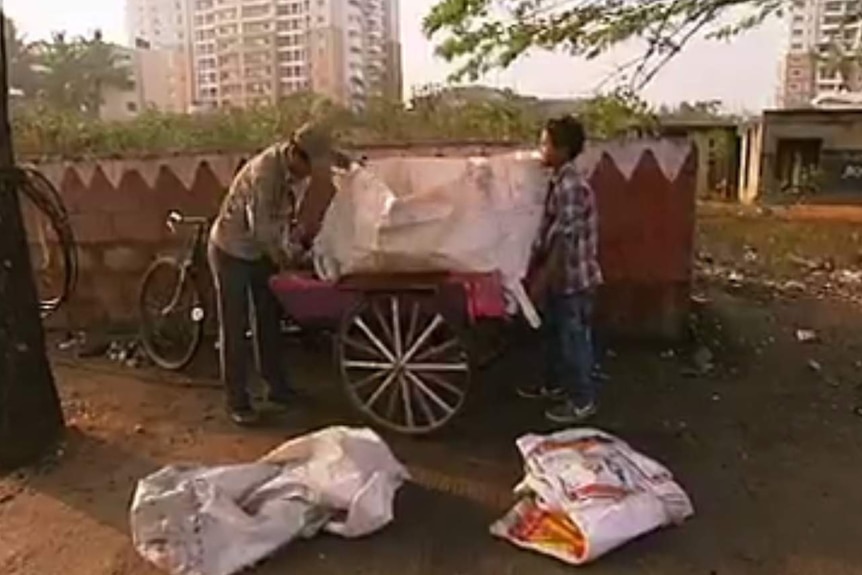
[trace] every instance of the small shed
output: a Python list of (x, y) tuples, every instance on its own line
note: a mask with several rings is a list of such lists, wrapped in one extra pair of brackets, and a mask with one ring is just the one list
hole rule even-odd
[(757, 200), (769, 202), (799, 199), (809, 202), (862, 202), (862, 107), (856, 108), (793, 109), (765, 111), (761, 119), (741, 128), (742, 144), (742, 155), (740, 163), (740, 199), (745, 202)]

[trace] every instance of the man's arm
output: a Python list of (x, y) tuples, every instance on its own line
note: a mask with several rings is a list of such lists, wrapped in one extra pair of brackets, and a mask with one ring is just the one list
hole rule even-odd
[(282, 198), (286, 183), (279, 167), (279, 162), (275, 155), (277, 150), (270, 150), (260, 159), (251, 176), (250, 187), (249, 223), (251, 233), (259, 244), (266, 256), (270, 258), (274, 264), (280, 267), (285, 263), (286, 258), (281, 245), (281, 233), (286, 222), (281, 221), (286, 215), (280, 212), (283, 205)]
[(318, 233), (326, 213), (331, 203), (336, 190), (333, 178), (332, 166), (328, 161), (314, 164), (309, 180), (308, 187), (297, 215), (298, 227), (297, 234), (303, 245), (310, 245)]

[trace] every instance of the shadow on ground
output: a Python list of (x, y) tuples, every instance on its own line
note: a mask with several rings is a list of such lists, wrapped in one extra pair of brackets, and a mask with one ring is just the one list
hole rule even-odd
[[(612, 377), (596, 425), (617, 434), (672, 469), (694, 500), (697, 516), (684, 526), (658, 533), (616, 552), (588, 570), (598, 573), (697, 574), (840, 575), (860, 572), (862, 549), (858, 544), (862, 491), (856, 487), (862, 474), (861, 418), (854, 414), (860, 380), (857, 358), (862, 358), (862, 312), (841, 302), (806, 300), (752, 300), (719, 290), (708, 293), (710, 326), (701, 334), (716, 356), (717, 370), (694, 377), (686, 376), (680, 359), (653, 349), (621, 350), (607, 367)], [(326, 350), (290, 349), (299, 385), (310, 393), (310, 401), (264, 430), (234, 430), (222, 416), (218, 388), (182, 385), (159, 372), (111, 369), (101, 364), (57, 363), (66, 408), (81, 404), (86, 415), (71, 414), (78, 431), (71, 429), (60, 464), (29, 476), (24, 482), (33, 495), (21, 495), (0, 509), (4, 530), (32, 530), (30, 537), (18, 537), (12, 552), (18, 560), (5, 563), (0, 543), (0, 563), (5, 575), (28, 575), (26, 558), (45, 557), (39, 575), (149, 575), (152, 571), (128, 553), (106, 568), (69, 553), (91, 537), (90, 528), (56, 527), (76, 520), (60, 508), (70, 508), (106, 527), (119, 549), (129, 549), (127, 509), (136, 480), (167, 462), (195, 460), (210, 462), (253, 460), (287, 438), (325, 425), (360, 423), (343, 400)], [(508, 493), (521, 471), (513, 440), (522, 433), (549, 431), (542, 419), (542, 406), (515, 399), (512, 387), (536, 377), (536, 350), (521, 346), (481, 375), (474, 403), (459, 421), (439, 436), (419, 440), (385, 436), (418, 480), (399, 495), (395, 523), (375, 536), (352, 542), (326, 536), (293, 544), (252, 572), (266, 575), (288, 572), (319, 575), (331, 573), (429, 575), (569, 572), (564, 566), (491, 539), (487, 528), (509, 505)], [(800, 344), (794, 333), (801, 326), (817, 331), (822, 343)], [(43, 530), (43, 521), (53, 521), (51, 530)], [(43, 494), (59, 506), (38, 499)], [(63, 536), (62, 545), (50, 539)]]

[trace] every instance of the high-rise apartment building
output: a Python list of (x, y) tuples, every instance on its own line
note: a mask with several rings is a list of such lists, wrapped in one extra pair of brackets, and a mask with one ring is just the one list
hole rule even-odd
[(189, 40), (190, 28), (188, 0), (126, 0), (126, 24), (131, 46), (135, 46), (136, 56), (135, 76), (140, 86), (141, 103), (145, 107), (152, 107), (160, 110), (181, 113), (189, 110), (192, 98), (192, 65)]
[(401, 98), (401, 66), (397, 0), (190, 0), (190, 34), (195, 104), (205, 108), (269, 104), (296, 92), (311, 91), (348, 106), (358, 107), (374, 96)]
[[(857, 90), (859, 82), (857, 65), (847, 66), (848, 62), (854, 58), (848, 56), (859, 52), (862, 27), (859, 16), (862, 12), (862, 0), (794, 0), (790, 14), (789, 45), (782, 70), (782, 82), (781, 105), (788, 108), (809, 106), (813, 99), (821, 95), (847, 90)], [(842, 60), (841, 54), (849, 55)]]
[(186, 46), (188, 39), (188, 7), (187, 0), (126, 0), (126, 28), (130, 38), (130, 44), (135, 45), (139, 40), (143, 40), (154, 48), (177, 48)]

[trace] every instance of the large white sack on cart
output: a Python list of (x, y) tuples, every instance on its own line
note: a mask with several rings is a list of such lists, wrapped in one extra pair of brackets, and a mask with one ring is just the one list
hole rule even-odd
[(521, 498), (511, 511), (491, 527), (491, 533), (521, 547), (550, 555), (568, 563), (577, 565), (590, 562), (627, 542), (661, 527), (681, 523), (694, 513), (688, 496), (665, 467), (641, 454), (616, 437), (594, 429), (573, 429), (545, 436), (528, 434), (516, 441), (525, 463), (525, 477), (515, 491)]
[(500, 272), (507, 287), (518, 283), (526, 273), (531, 248), (541, 217), (547, 176), (535, 154), (519, 152), (480, 158), (389, 158), (376, 161), (367, 169), (357, 167), (337, 176), (338, 191), (324, 219), (315, 247), (319, 273), (329, 280), (355, 272), (428, 271)]
[(137, 487), (131, 509), (131, 531), (135, 548), (147, 560), (174, 575), (230, 575), (261, 560), (297, 537), (310, 537), (322, 529), (346, 537), (358, 537), (380, 529), (392, 520), (394, 494), (407, 477), (407, 471), (394, 457), (384, 442), (372, 430), (333, 427), (287, 442), (255, 463), (215, 467), (193, 466), (169, 466), (141, 480)]

